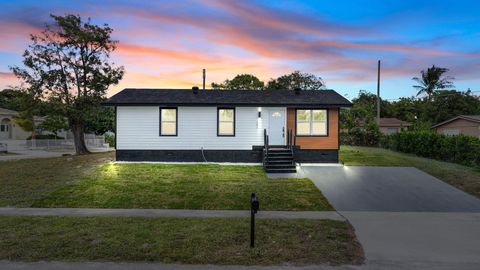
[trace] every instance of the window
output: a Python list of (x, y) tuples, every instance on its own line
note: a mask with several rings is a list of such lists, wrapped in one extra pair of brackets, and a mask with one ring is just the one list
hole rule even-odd
[(160, 136), (177, 136), (177, 108), (160, 108)]
[(233, 108), (218, 108), (217, 117), (217, 136), (235, 136), (235, 109)]
[(3, 132), (8, 131), (6, 129), (6, 125), (0, 125), (0, 131)]
[(388, 135), (390, 135), (398, 132), (400, 130), (397, 128), (387, 128), (386, 133)]
[(444, 129), (443, 132), (444, 135), (450, 136), (455, 135), (459, 135), (460, 133), (459, 129)]
[(328, 135), (327, 122), (327, 110), (323, 109), (324, 110), (315, 109), (311, 110), (309, 109), (297, 109), (296, 112), (296, 136), (324, 136)]

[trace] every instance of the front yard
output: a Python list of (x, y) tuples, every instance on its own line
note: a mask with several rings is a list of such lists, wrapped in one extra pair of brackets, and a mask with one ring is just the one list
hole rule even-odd
[(340, 159), (345, 165), (358, 166), (392, 166), (415, 167), (438, 178), (439, 179), (468, 193), (480, 199), (480, 169), (460, 165), (452, 163), (445, 162), (419, 157), (413, 155), (402, 153), (380, 148), (366, 147), (342, 146), (340, 150)]
[(258, 166), (188, 165), (139, 164), (111, 163), (112, 153), (83, 156), (0, 162), (0, 184), (3, 188), (0, 192), (0, 206), (43, 207), (81, 207), (104, 208), (164, 208), (187, 209), (249, 209), (250, 193), (256, 192), (261, 201), (261, 210), (333, 210), (329, 203), (309, 179), (268, 179), (262, 168)]
[(291, 264), (354, 264), (363, 262), (363, 253), (349, 224), (345, 222), (328, 220), (305, 220), (261, 219), (257, 220), (257, 239), (255, 248), (249, 248), (249, 219), (237, 218), (126, 218), (100, 217), (91, 218), (59, 217), (0, 217), (0, 259), (28, 261), (51, 260), (74, 261), (157, 261), (166, 263), (223, 264), (249, 265), (253, 264), (268, 265)]
[(188, 165), (144, 164), (123, 164), (107, 163), (90, 174), (73, 183), (60, 188), (33, 203), (33, 207), (83, 207), (106, 208), (160, 208), (183, 209), (229, 209), (234, 210), (249, 209), (249, 200), (251, 192), (256, 192), (261, 201), (261, 210), (333, 210), (328, 202), (309, 179), (268, 179), (261, 166)]
[[(349, 223), (345, 221), (294, 219), (270, 219), (258, 218), (257, 223), (257, 245), (253, 250), (249, 246), (249, 218), (170, 218), (108, 217), (36, 217), (0, 216), (0, 260), (40, 261), (152, 261), (168, 263), (257, 265), (360, 264), (364, 259), (363, 252)], [(192, 165), (139, 164), (112, 163), (113, 153), (102, 153), (90, 155), (0, 162), (0, 206), (35, 207), (149, 208), (206, 209), (249, 209), (250, 192), (256, 192), (261, 202), (260, 211), (267, 210), (334, 210), (327, 200), (309, 179), (268, 179), (261, 166), (229, 166), (206, 164)]]

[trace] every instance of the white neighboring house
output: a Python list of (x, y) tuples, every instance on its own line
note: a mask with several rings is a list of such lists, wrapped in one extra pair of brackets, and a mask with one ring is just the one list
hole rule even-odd
[(2, 108), (0, 108), (0, 140), (24, 140), (32, 134), (24, 130), (15, 122), (15, 118), (18, 114), (18, 112)]
[[(30, 135), (31, 137), (31, 132), (26, 131), (22, 128), (16, 123), (15, 118), (18, 114), (16, 111), (10, 110), (4, 108), (0, 108), (0, 141), (15, 140), (26, 140)], [(35, 116), (34, 118), (37, 126), (43, 122), (45, 118), (39, 116)], [(58, 136), (63, 137), (67, 135), (67, 131), (58, 132)], [(47, 131), (42, 131), (38, 134), (51, 134), (51, 132)]]

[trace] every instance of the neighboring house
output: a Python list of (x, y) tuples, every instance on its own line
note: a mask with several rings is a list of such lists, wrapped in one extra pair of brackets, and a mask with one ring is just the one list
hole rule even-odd
[(480, 138), (480, 115), (461, 115), (432, 126), (432, 128), (436, 130), (436, 132), (441, 134), (448, 135), (456, 135), (461, 134), (475, 137)]
[[(15, 118), (18, 114), (18, 112), (11, 110), (0, 108), (0, 141), (11, 140), (24, 140), (31, 136), (31, 132), (27, 132), (16, 123)], [(35, 125), (38, 126), (46, 119), (40, 116), (35, 116)], [(47, 130), (38, 129), (36, 134), (41, 134), (45, 135), (48, 134), (53, 134)], [(62, 130), (63, 131), (58, 132), (58, 136), (63, 137), (67, 135), (67, 132)]]
[[(264, 156), (263, 151), (265, 143), (263, 132), (267, 133), (271, 152), (279, 151), (277, 159), (279, 163), (288, 143), (295, 144), (292, 159), (296, 162), (338, 162), (339, 136), (339, 108), (350, 107), (351, 103), (333, 90), (306, 91), (282, 90), (199, 90), (195, 88), (191, 90), (171, 89), (126, 89), (111, 97), (103, 105), (116, 107), (116, 158), (120, 161), (175, 161), (198, 162), (204, 161), (219, 162), (261, 162)], [(292, 137), (288, 139), (291, 130)]]
[(19, 115), (16, 111), (8, 110), (9, 109), (0, 108), (0, 140), (23, 140), (30, 136), (31, 132), (24, 131), (15, 121), (15, 116)]
[[(379, 127), (381, 133), (385, 135), (390, 135), (403, 130), (406, 129), (412, 125), (408, 122), (395, 118), (380, 118)], [(365, 121), (363, 120), (361, 121), (360, 122), (360, 127), (364, 127), (364, 125)], [(372, 122), (377, 123), (377, 118), (374, 118)]]

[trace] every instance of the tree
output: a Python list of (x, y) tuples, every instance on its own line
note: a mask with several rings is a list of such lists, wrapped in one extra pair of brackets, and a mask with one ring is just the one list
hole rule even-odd
[(87, 118), (86, 132), (93, 133), (98, 135), (102, 135), (108, 132), (115, 132), (115, 109), (112, 107), (103, 107), (99, 106), (94, 110), (92, 112)]
[(36, 129), (33, 112), (28, 110), (27, 111), (23, 111), (18, 113), (18, 115), (14, 116), (15, 122), (18, 126), (20, 126), (23, 130), (31, 133), (31, 137), (35, 139), (35, 131)]
[(325, 84), (321, 77), (318, 77), (312, 74), (306, 73), (302, 73), (299, 71), (294, 71), (293, 73), (286, 75), (281, 76), (276, 79), (271, 79), (267, 85), (267, 89), (274, 90), (282, 90), (280, 89), (289, 90), (294, 90), (298, 88), (302, 90), (321, 90), (325, 88)]
[(23, 102), (22, 102), (25, 97), (26, 93), (22, 91), (14, 89), (5, 89), (1, 91), (0, 92), (0, 107), (3, 108), (16, 111), (21, 111), (25, 109)]
[(55, 111), (61, 111), (59, 115), (67, 118), (69, 126), (74, 136), (75, 147), (77, 155), (88, 153), (84, 139), (86, 116), (90, 113), (91, 109), (97, 107), (105, 97), (107, 89), (112, 85), (118, 84), (124, 73), (124, 67), (116, 67), (114, 63), (110, 62), (110, 55), (116, 48), (117, 41), (111, 39), (112, 29), (107, 24), (100, 26), (91, 23), (90, 19), (83, 21), (81, 17), (74, 15), (59, 16), (51, 15), (55, 22), (54, 26), (48, 25), (40, 35), (31, 35), (32, 43), (23, 54), (23, 67), (11, 67), (14, 74), (28, 85), (27, 91), (38, 98), (46, 99), (55, 105)]
[(465, 92), (461, 92), (453, 90), (443, 90), (434, 92), (431, 98), (423, 100), (421, 112), (419, 116), (420, 120), (430, 122), (434, 124), (441, 122), (460, 115), (476, 115), (480, 114), (480, 101), (478, 97), (472, 95), (470, 91)]
[(54, 115), (48, 115), (42, 123), (38, 126), (52, 132), (55, 136), (55, 140), (57, 137), (57, 135), (60, 130), (64, 130), (68, 129), (68, 125), (66, 120), (63, 116), (52, 114)]
[(415, 77), (411, 79), (419, 84), (412, 86), (418, 90), (417, 96), (424, 93), (430, 97), (433, 93), (435, 91), (439, 89), (444, 89), (454, 87), (452, 80), (455, 78), (447, 76), (445, 78), (443, 75), (450, 70), (446, 68), (436, 67), (433, 64), (432, 67), (421, 71), (421, 78)]
[(217, 84), (218, 83), (213, 83), (211, 84), (212, 88), (217, 89), (226, 89), (233, 90), (231, 89), (252, 90), (263, 90), (264, 86), (264, 82), (260, 81), (256, 76), (249, 74), (240, 74), (236, 76), (231, 80), (226, 79), (223, 83)]

